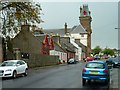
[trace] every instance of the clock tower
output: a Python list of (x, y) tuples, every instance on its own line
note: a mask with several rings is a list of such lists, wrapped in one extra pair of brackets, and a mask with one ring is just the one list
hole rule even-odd
[(84, 28), (87, 32), (87, 55), (86, 55), (88, 58), (91, 54), (91, 32), (92, 34), (91, 23), (92, 19), (90, 14), (92, 13), (89, 11), (88, 5), (83, 5), (83, 7), (80, 7), (80, 18), (79, 16), (80, 23)]

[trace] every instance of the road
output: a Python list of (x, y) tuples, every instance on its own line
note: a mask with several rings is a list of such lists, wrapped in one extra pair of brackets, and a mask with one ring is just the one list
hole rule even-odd
[(79, 88), (83, 90), (104, 90), (102, 89), (107, 90), (109, 88), (118, 88), (118, 70), (120, 70), (119, 68), (115, 68), (111, 69), (111, 78), (110, 85), (104, 85), (104, 83), (102, 82), (91, 82), (90, 84), (88, 83), (84, 86), (82, 86), (82, 78), (81, 80), (82, 67), (83, 67), (85, 63), (77, 63), (79, 64), (65, 65), (52, 66), (45, 68), (41, 68), (34, 70), (29, 70), (29, 75), (27, 77), (23, 77), (21, 76), (15, 79), (6, 79), (2, 80), (2, 88), (55, 88), (53, 89), (62, 88)]

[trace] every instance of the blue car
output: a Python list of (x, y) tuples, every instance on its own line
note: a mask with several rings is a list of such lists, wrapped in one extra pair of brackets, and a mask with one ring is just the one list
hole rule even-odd
[(97, 60), (93, 61), (87, 62), (85, 66), (82, 71), (82, 81), (83, 87), (85, 85), (86, 81), (96, 80), (105, 81), (105, 84), (108, 84), (110, 80), (110, 71), (106, 63), (107, 62), (101, 61), (95, 61)]

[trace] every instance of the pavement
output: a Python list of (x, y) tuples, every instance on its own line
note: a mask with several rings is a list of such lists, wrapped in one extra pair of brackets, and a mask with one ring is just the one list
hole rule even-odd
[(114, 68), (112, 69), (111, 70), (111, 75), (110, 73), (111, 77), (110, 84), (110, 88), (115, 89), (119, 88), (119, 90), (120, 90), (119, 82), (120, 84), (119, 79), (120, 79), (119, 76), (120, 72), (120, 68)]

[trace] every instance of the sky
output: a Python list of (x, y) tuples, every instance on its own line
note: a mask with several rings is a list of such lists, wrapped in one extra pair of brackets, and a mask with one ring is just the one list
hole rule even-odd
[[(114, 29), (118, 27), (118, 1), (116, 0), (115, 2), (109, 1), (103, 2), (105, 1), (99, 2), (101, 1), (96, 2), (92, 1), (87, 2), (87, 0), (84, 0), (84, 2), (75, 1), (69, 2), (71, 1), (62, 1), (56, 2), (53, 0), (53, 2), (46, 0), (46, 2), (44, 1), (39, 1), (41, 5), (43, 15), (41, 15), (42, 20), (43, 18), (44, 23), (42, 23), (38, 26), (41, 27), (44, 29), (57, 29), (64, 28), (65, 21), (67, 23), (68, 27), (72, 28), (73, 26), (81, 24), (80, 23), (79, 19), (80, 13), (80, 6), (83, 6), (83, 4), (87, 4), (89, 8), (89, 11), (91, 11), (92, 23), (91, 21), (92, 32), (91, 47), (94, 48), (97, 46), (100, 46), (102, 48), (118, 48), (118, 29)], [(37, 0), (34, 2), (38, 2)]]

